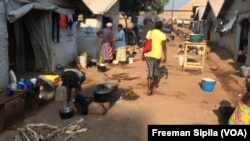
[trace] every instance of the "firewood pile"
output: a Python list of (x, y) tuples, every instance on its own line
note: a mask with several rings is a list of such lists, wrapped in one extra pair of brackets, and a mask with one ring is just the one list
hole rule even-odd
[(52, 141), (55, 137), (63, 135), (67, 135), (64, 139), (64, 141), (68, 141), (73, 138), (78, 134), (87, 131), (87, 128), (83, 127), (83, 124), (82, 124), (84, 120), (83, 118), (80, 119), (75, 121), (69, 124), (62, 128), (59, 128), (58, 126), (46, 124), (47, 123), (37, 123), (27, 124), (25, 127), (17, 129), (17, 134), (15, 137), (15, 141)]
[(103, 79), (108, 80), (108, 79), (111, 80), (118, 80), (116, 81), (121, 82), (121, 80), (123, 80), (130, 81), (141, 77), (130, 77), (128, 73), (123, 73), (113, 74), (110, 76), (108, 76), (105, 72), (104, 74), (105, 78)]

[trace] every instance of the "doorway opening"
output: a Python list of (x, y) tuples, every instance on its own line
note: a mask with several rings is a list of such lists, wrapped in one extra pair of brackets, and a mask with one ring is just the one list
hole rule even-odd
[(245, 63), (246, 59), (246, 57), (248, 49), (248, 43), (249, 27), (249, 21), (248, 19), (244, 19), (241, 23), (241, 29), (240, 42), (239, 47), (238, 58), (238, 62), (243, 63)]

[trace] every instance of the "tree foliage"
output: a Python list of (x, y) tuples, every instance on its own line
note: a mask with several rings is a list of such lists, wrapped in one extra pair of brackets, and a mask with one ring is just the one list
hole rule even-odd
[(164, 7), (168, 2), (168, 0), (120, 0), (120, 8), (119, 10), (122, 14), (127, 16), (138, 15), (140, 11), (146, 11), (153, 10), (157, 12), (158, 13), (162, 13), (164, 11)]

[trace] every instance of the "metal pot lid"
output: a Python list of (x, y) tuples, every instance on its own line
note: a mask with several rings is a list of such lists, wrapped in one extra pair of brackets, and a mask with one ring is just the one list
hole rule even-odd
[(106, 83), (102, 83), (101, 85), (110, 86), (117, 86), (118, 84), (119, 83), (109, 82), (104, 82)]
[(100, 84), (106, 86), (107, 88), (111, 90), (112, 91), (110, 92), (115, 91), (118, 89), (118, 84), (117, 83), (107, 82), (102, 84)]
[(111, 93), (111, 90), (109, 89), (104, 85), (103, 84), (99, 84), (98, 86), (97, 84), (97, 87), (95, 91), (94, 90), (94, 94), (107, 94)]

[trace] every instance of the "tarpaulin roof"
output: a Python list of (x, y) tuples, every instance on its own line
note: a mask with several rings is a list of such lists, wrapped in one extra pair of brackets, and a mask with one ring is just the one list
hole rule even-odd
[(236, 20), (237, 15), (234, 16), (234, 17), (230, 19), (228, 23), (224, 25), (224, 29), (223, 27), (222, 32), (228, 32), (233, 26)]
[(200, 6), (199, 9), (199, 20), (202, 20), (202, 18), (204, 14), (206, 7), (204, 6)]
[(33, 9), (40, 10), (52, 10), (56, 9), (56, 6), (54, 5), (49, 4), (37, 3), (32, 3), (30, 4), (26, 4), (22, 6), (21, 7), (9, 12), (8, 14), (7, 12), (7, 19), (8, 19), (10, 23), (12, 23), (18, 19), (26, 14)]
[(221, 18), (224, 14), (225, 16), (226, 11), (231, 5), (233, 1), (234, 0), (209, 0), (209, 2), (211, 6), (213, 12), (216, 18)]
[(103, 14), (109, 10), (117, 1), (118, 0), (105, 0), (105, 3), (104, 1), (94, 0), (82, 0), (82, 1), (89, 9), (93, 14)]

